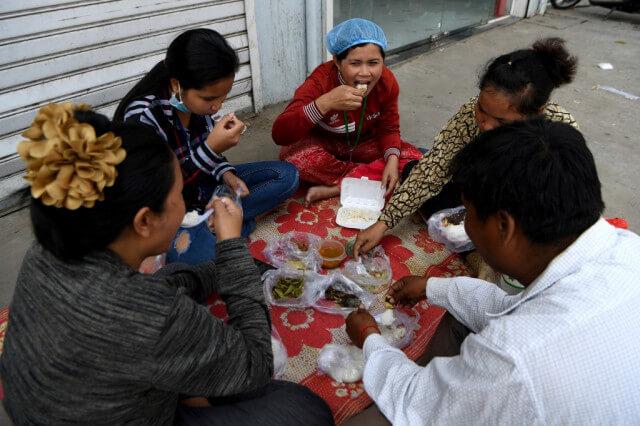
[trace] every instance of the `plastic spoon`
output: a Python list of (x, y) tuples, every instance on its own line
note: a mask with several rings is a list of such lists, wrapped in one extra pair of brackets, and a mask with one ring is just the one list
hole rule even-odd
[[(197, 226), (208, 219), (211, 215), (213, 213), (213, 209), (207, 209), (203, 214), (199, 214), (195, 211), (190, 212), (186, 214), (181, 225), (184, 228), (191, 228)], [(185, 218), (189, 217), (185, 224)], [(196, 213), (194, 218), (193, 213)]]
[[(214, 211), (212, 207), (201, 214), (197, 214), (196, 211), (193, 211), (186, 214), (181, 225), (184, 228), (191, 228), (196, 226), (207, 220), (211, 215)], [(242, 191), (240, 187), (235, 187), (235, 193), (236, 197), (234, 201), (235, 201), (237, 205), (241, 206), (240, 201)], [(189, 216), (186, 223), (185, 222), (185, 218)], [(214, 194), (214, 198), (219, 195), (218, 194)], [(223, 191), (215, 191), (221, 193)], [(194, 217), (193, 213), (196, 213)]]

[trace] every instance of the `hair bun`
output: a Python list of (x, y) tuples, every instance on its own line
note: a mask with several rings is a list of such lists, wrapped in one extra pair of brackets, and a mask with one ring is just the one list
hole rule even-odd
[(90, 108), (86, 105), (75, 106), (69, 103), (47, 105), (39, 110), (31, 126), (21, 135), (27, 138), (18, 145), (18, 153), (26, 164), (26, 180), (30, 183), (32, 198), (40, 199), (44, 205), (74, 210), (80, 207), (93, 207), (96, 201), (104, 199), (104, 188), (114, 184), (117, 173), (115, 166), (121, 163), (126, 155), (121, 139), (110, 131), (97, 136), (93, 125), (78, 122), (75, 116), (76, 111), (86, 111)]
[(575, 76), (577, 68), (577, 57), (570, 55), (564, 46), (565, 40), (558, 38), (545, 38), (537, 41), (533, 44), (532, 48), (542, 61), (547, 71), (549, 77), (556, 88), (564, 84), (570, 83)]

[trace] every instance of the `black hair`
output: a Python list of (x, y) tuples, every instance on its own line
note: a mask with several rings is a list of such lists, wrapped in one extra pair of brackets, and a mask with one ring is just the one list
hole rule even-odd
[(472, 204), (481, 220), (501, 210), (511, 215), (531, 242), (542, 244), (561, 243), (570, 237), (577, 237), (598, 220), (604, 209), (600, 184), (593, 156), (587, 146), (583, 135), (569, 124), (554, 122), (539, 117), (533, 119), (514, 122), (480, 134), (455, 157), (452, 163), (453, 181), (460, 189), (465, 200)]
[(378, 48), (383, 59), (384, 61), (385, 57), (385, 53), (384, 49), (380, 46), (374, 43), (362, 43), (350, 47), (344, 51), (336, 55), (337, 60), (340, 61), (344, 60), (353, 49), (365, 46), (369, 44), (373, 44), (374, 45)]
[(517, 50), (494, 59), (487, 64), (479, 80), (479, 86), (481, 90), (490, 87), (503, 91), (511, 97), (513, 103), (521, 114), (529, 116), (538, 115), (548, 101), (553, 90), (572, 81), (576, 73), (577, 65), (577, 57), (571, 56), (564, 46), (564, 40), (557, 38), (547, 38), (536, 41), (530, 49)]
[(116, 166), (117, 176), (113, 186), (104, 188), (104, 201), (99, 201), (91, 208), (81, 207), (75, 210), (44, 205), (39, 199), (32, 199), (30, 211), (32, 224), (36, 239), (45, 248), (59, 258), (67, 261), (80, 259), (91, 251), (104, 249), (118, 237), (127, 226), (131, 225), (136, 214), (142, 208), (147, 206), (153, 211), (159, 213), (163, 211), (166, 199), (175, 181), (174, 170), (174, 154), (165, 142), (149, 127), (135, 123), (123, 123), (112, 125), (108, 118), (92, 111), (76, 111), (75, 116), (78, 121), (92, 125), (98, 135), (111, 131), (121, 137), (126, 156), (123, 162)]
[(170, 85), (170, 77), (178, 80), (182, 89), (199, 89), (222, 78), (232, 76), (238, 70), (239, 62), (237, 55), (233, 49), (219, 33), (211, 29), (199, 28), (185, 31), (172, 41), (167, 50), (165, 59), (159, 62), (130, 90), (120, 102), (114, 116), (114, 121), (123, 121), (125, 110), (132, 101), (140, 97), (148, 95), (162, 96), (167, 92)]

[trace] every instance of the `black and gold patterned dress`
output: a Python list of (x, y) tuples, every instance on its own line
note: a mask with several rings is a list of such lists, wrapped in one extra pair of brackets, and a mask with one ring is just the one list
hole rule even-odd
[[(476, 96), (464, 104), (460, 109), (446, 124), (435, 139), (433, 148), (420, 159), (407, 178), (396, 191), (384, 209), (380, 218), (389, 228), (393, 228), (404, 218), (417, 211), (425, 202), (439, 194), (451, 178), (450, 171), (450, 163), (454, 156), (459, 152), (479, 134), (480, 130), (475, 119)], [(555, 103), (548, 103), (543, 111), (543, 115), (550, 120), (567, 123), (577, 128), (577, 124), (571, 114)]]

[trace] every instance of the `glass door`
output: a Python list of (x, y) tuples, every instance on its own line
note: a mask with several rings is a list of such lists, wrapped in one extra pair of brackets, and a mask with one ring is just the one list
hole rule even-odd
[(447, 0), (446, 5), (443, 9), (443, 15), (442, 28), (443, 32), (449, 32), (458, 29), (485, 23), (494, 16), (495, 0)]
[(385, 32), (389, 45), (389, 50), (401, 49), (418, 42), (428, 40), (431, 36), (485, 22), (493, 17), (495, 0), (334, 0), (334, 25), (348, 19), (358, 17), (372, 20), (381, 26)]

